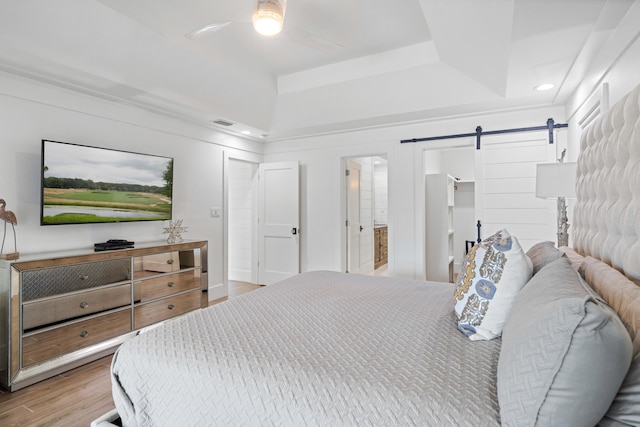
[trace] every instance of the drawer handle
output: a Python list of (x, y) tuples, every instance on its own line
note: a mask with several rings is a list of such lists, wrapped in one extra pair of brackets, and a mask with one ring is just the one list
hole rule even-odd
[(175, 306), (173, 304), (169, 304), (168, 307), (169, 310), (172, 310)]
[(168, 265), (169, 264), (170, 265), (174, 263), (174, 260), (172, 259), (170, 259), (166, 261)]
[(82, 280), (88, 280), (89, 276), (87, 275), (83, 275), (78, 277)]
[(174, 282), (170, 281), (171, 282), (167, 282), (167, 286), (169, 287), (173, 287), (174, 286)]
[(85, 309), (90, 305), (86, 302), (81, 302), (79, 306), (80, 308)]
[(81, 331), (79, 335), (80, 337), (84, 337), (83, 338), (88, 336), (89, 335), (88, 331)]

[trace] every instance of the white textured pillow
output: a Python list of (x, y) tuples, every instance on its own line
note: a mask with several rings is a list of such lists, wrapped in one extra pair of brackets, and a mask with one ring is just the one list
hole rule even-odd
[(457, 288), (455, 294), (455, 310), (458, 320), (458, 329), (472, 340), (486, 340), (495, 338), (501, 335), (504, 323), (515, 298), (520, 290), (532, 276), (532, 267), (531, 262), (525, 254), (515, 236), (511, 236), (505, 228), (490, 237), (485, 239), (470, 250), (461, 267), (457, 282)]
[(497, 388), (501, 422), (504, 427), (590, 426), (603, 425), (620, 427), (638, 425), (634, 417), (637, 387), (632, 386), (626, 390), (632, 394), (621, 399), (622, 407), (609, 411), (606, 425), (599, 421), (607, 411), (627, 374), (632, 356), (632, 345), (628, 332), (614, 311), (596, 297), (571, 266), (568, 258), (562, 257), (542, 268), (519, 293), (505, 324), (497, 370)]

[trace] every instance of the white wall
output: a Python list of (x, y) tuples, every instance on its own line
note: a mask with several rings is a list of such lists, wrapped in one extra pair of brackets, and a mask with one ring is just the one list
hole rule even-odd
[(386, 159), (376, 158), (374, 161), (374, 224), (387, 224), (388, 220), (388, 171)]
[(608, 105), (612, 106), (640, 83), (640, 25), (640, 1), (636, 0), (616, 29), (610, 33), (605, 46), (589, 66), (585, 77), (567, 103), (566, 112), (569, 128), (567, 155), (567, 161), (575, 161), (579, 155), (580, 129), (578, 122), (592, 105), (594, 98), (601, 98), (604, 83), (608, 84)]
[(265, 150), (265, 161), (277, 161), (296, 160), (300, 161), (303, 178), (301, 184), (301, 216), (304, 222), (304, 230), (301, 236), (301, 271), (324, 269), (343, 271), (345, 255), (344, 210), (344, 174), (341, 170), (342, 159), (348, 157), (386, 155), (388, 160), (389, 188), (389, 274), (406, 277), (424, 277), (424, 196), (423, 151), (430, 148), (441, 149), (459, 145), (470, 145), (470, 140), (449, 140), (401, 144), (400, 140), (405, 139), (473, 132), (478, 125), (488, 130), (545, 125), (550, 116), (558, 123), (564, 122), (564, 109), (560, 107), (549, 107), (430, 122), (301, 139), (267, 143)]
[(443, 173), (442, 156), (442, 150), (438, 149), (434, 149), (430, 150), (426, 150), (423, 152), (424, 164), (424, 174), (434, 174)]
[(13, 75), (0, 73), (0, 116), (2, 120), (2, 134), (0, 140), (0, 197), (6, 199), (8, 208), (17, 214), (18, 251), (24, 254), (69, 249), (92, 248), (94, 243), (113, 238), (123, 238), (139, 242), (166, 240), (162, 222), (81, 225), (40, 226), (40, 193), (41, 139), (46, 139), (167, 156), (175, 158), (174, 181), (173, 218), (183, 219), (189, 231), (182, 236), (186, 239), (209, 240), (209, 286), (211, 299), (226, 295), (226, 286), (222, 286), (222, 218), (210, 218), (209, 208), (222, 206), (223, 151), (259, 152), (262, 148), (260, 144), (216, 132), (210, 129), (195, 126), (115, 103), (27, 80)]
[(462, 181), (473, 181), (475, 178), (475, 145), (473, 144), (468, 146), (451, 150), (441, 150), (441, 159), (443, 171), (456, 178)]

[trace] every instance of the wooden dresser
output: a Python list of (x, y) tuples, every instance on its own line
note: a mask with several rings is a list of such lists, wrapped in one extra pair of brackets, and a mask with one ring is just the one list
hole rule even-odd
[(112, 353), (126, 338), (135, 334), (141, 329), (207, 305), (207, 298), (203, 293), (207, 288), (207, 241), (190, 241), (176, 244), (154, 243), (138, 244), (136, 248), (102, 252), (80, 251), (32, 255), (13, 261), (0, 261), (0, 386), (13, 391)]

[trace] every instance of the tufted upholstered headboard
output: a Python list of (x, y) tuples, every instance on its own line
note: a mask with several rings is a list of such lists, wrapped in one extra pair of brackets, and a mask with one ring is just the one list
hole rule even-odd
[(636, 282), (640, 281), (640, 84), (590, 126), (582, 135), (580, 156), (578, 160), (576, 188), (577, 200), (574, 209), (573, 247), (578, 252), (601, 260), (614, 267)]

